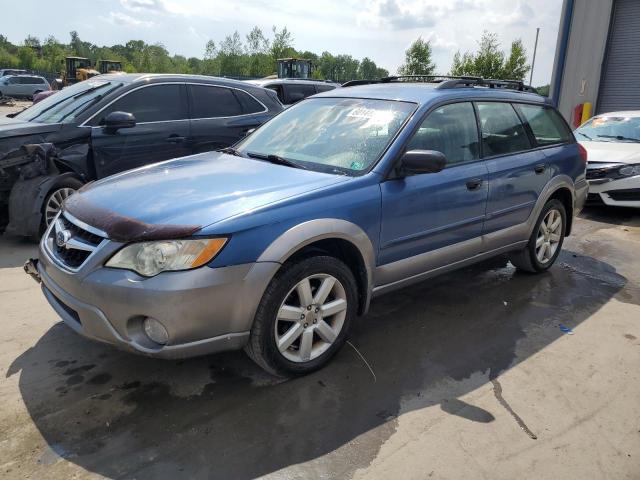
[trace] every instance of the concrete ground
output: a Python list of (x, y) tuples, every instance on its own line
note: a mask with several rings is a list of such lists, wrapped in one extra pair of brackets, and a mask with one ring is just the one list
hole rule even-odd
[(267, 376), (239, 352), (182, 361), (162, 361), (133, 356), (81, 338), (57, 320), (34, 282), (20, 270), (24, 259), (34, 254), (34, 246), (13, 238), (0, 238), (0, 478), (206, 478), (239, 479), (263, 476), (276, 479), (341, 478), (392, 479), (544, 479), (640, 479), (640, 211), (593, 209), (581, 214), (557, 264), (547, 273), (535, 276), (519, 274), (502, 259), (447, 275), (375, 300), (369, 315), (359, 320), (350, 341), (327, 368), (306, 377), (282, 382)]
[(4, 116), (8, 114), (21, 111), (26, 108), (32, 105), (32, 101), (24, 99), (15, 99), (11, 104), (6, 104), (0, 105), (0, 116)]

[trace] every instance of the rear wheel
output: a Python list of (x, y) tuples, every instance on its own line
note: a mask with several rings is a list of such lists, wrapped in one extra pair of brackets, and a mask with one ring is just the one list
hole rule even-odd
[(545, 204), (534, 229), (528, 244), (523, 250), (516, 252), (510, 255), (511, 263), (519, 269), (525, 271), (533, 273), (537, 273), (545, 271), (552, 266), (560, 253), (564, 238), (566, 229), (566, 211), (562, 202), (556, 199), (552, 199)]
[(63, 203), (67, 198), (78, 190), (83, 184), (80, 180), (71, 177), (69, 178), (64, 178), (57, 181), (47, 195), (42, 208), (42, 218), (43, 218), (41, 230), (45, 230), (51, 223), (62, 207)]
[(272, 374), (283, 376), (309, 373), (325, 365), (344, 343), (357, 308), (357, 285), (349, 268), (342, 262), (333, 257), (317, 256), (286, 265), (272, 280), (264, 294), (257, 311), (249, 342), (245, 350), (257, 364)]

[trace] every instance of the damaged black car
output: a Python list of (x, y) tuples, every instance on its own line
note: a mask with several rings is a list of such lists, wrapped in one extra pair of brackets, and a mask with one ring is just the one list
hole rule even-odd
[(122, 171), (169, 159), (228, 147), (283, 109), (273, 91), (233, 80), (194, 75), (129, 74), (125, 75), (102, 75), (69, 87), (16, 114), (0, 118), (0, 231), (17, 235), (37, 237), (57, 214), (63, 201), (84, 184)]

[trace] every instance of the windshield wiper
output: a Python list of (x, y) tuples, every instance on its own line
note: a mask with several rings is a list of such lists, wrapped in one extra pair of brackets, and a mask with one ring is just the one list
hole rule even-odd
[(308, 170), (308, 168), (293, 161), (277, 155), (271, 154), (263, 154), (252, 152), (246, 152), (249, 157), (268, 161), (272, 163), (301, 169)]
[(245, 158), (238, 150), (232, 147), (226, 147), (221, 149), (217, 150), (219, 152), (228, 154)]
[[(101, 84), (94, 87), (90, 88), (71, 97), (66, 97), (44, 109), (40, 112), (34, 117), (28, 121), (33, 121), (39, 117), (43, 114), (61, 104), (69, 100), (69, 99), (74, 100), (83, 96), (88, 93), (92, 92), (107, 85), (111, 84), (111, 82), (108, 82)], [(122, 85), (120, 82), (115, 88)], [(68, 114), (63, 117), (63, 118), (67, 118)], [(107, 91), (102, 96), (106, 95)], [(77, 108), (71, 111), (74, 112)], [(113, 90), (114, 89), (110, 89), (109, 92)]]
[(631, 137), (628, 137), (620, 135), (597, 135), (597, 137), (614, 139), (621, 140), (625, 140), (635, 142), (637, 143), (640, 142), (640, 139)]
[(580, 132), (575, 132), (578, 133), (580, 135), (581, 135), (589, 140), (593, 140), (591, 139), (593, 138), (588, 135), (584, 133)]

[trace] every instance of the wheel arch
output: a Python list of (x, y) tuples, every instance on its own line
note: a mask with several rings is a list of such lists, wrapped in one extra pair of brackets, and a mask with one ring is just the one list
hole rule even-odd
[(357, 312), (361, 315), (368, 311), (371, 295), (373, 270), (375, 266), (375, 259), (373, 246), (368, 236), (360, 227), (350, 222), (339, 219), (319, 219), (302, 223), (286, 231), (270, 244), (260, 256), (257, 262), (276, 262), (281, 264), (299, 257), (305, 257), (320, 252), (333, 256), (341, 260), (351, 269), (358, 284), (359, 307)]

